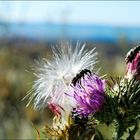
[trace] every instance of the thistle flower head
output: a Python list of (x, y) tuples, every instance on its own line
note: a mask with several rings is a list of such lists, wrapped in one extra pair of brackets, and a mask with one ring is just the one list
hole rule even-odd
[(40, 109), (45, 107), (48, 105), (53, 112), (57, 114), (61, 114), (61, 116), (63, 112), (68, 112), (70, 111), (72, 106), (73, 106), (73, 102), (70, 97), (64, 94), (69, 88), (69, 86), (74, 76), (82, 70), (87, 68), (89, 69), (94, 66), (94, 65), (97, 61), (96, 57), (97, 53), (95, 52), (95, 48), (89, 51), (85, 49), (85, 44), (81, 45), (78, 41), (76, 45), (77, 46), (72, 46), (72, 44), (68, 42), (66, 43), (62, 42), (61, 41), (60, 46), (53, 47), (52, 52), (53, 50), (53, 59), (49, 61), (45, 59), (41, 62), (39, 64), (36, 70), (36, 73), (37, 79), (34, 83), (30, 97), (30, 101), (34, 100), (34, 108), (36, 109)]
[(140, 46), (139, 46), (135, 47), (135, 48), (130, 50), (128, 53), (126, 58), (127, 62), (127, 66), (126, 79), (132, 80), (130, 79), (135, 78), (138, 80), (140, 80)]
[(98, 77), (98, 76), (94, 74), (88, 75), (88, 74), (83, 77), (82, 77), (80, 82), (79, 83), (77, 82), (75, 86), (71, 85), (72, 87), (72, 89), (70, 93), (67, 94), (71, 96), (75, 99), (75, 101), (77, 106), (76, 107), (76, 111), (78, 115), (87, 116), (90, 114), (94, 114), (99, 111), (102, 107), (105, 100), (105, 81)]

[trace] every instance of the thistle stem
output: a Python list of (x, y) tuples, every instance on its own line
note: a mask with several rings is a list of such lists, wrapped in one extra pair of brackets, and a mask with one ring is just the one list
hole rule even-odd
[(123, 124), (122, 126), (123, 122), (118, 120), (118, 122), (117, 120), (115, 125), (116, 125), (115, 135), (114, 133), (114, 138), (112, 139), (116, 140), (120, 140), (121, 136), (122, 137), (124, 133)]
[(129, 131), (129, 138), (128, 136), (127, 140), (134, 140), (136, 138), (134, 138), (136, 133), (139, 128), (139, 119), (137, 119), (135, 123), (134, 128), (132, 131)]
[(120, 132), (120, 125), (118, 123), (118, 127), (117, 125), (115, 136), (114, 140), (119, 140), (120, 136), (119, 132), (120, 134), (119, 130)]

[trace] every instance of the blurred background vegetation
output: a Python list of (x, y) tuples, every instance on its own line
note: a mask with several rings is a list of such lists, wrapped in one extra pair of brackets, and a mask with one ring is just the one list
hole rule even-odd
[[(43, 58), (51, 59), (52, 53), (50, 49), (52, 45), (59, 42), (61, 40), (70, 40), (75, 43), (77, 39), (82, 42), (86, 42), (89, 49), (95, 47), (98, 54), (99, 64), (98, 62), (97, 67), (101, 67), (100, 75), (107, 73), (107, 76), (120, 75), (125, 75), (125, 61), (124, 59), (127, 52), (134, 46), (139, 45), (140, 39), (140, 26), (127, 27), (126, 29), (124, 25), (122, 27), (114, 25), (108, 26), (100, 24), (98, 26), (92, 23), (82, 25), (77, 23), (75, 24), (69, 23), (69, 12), (65, 12), (63, 9), (67, 9), (68, 3), (66, 7), (62, 8), (63, 14), (60, 16), (61, 23), (52, 23), (44, 22), (34, 23), (34, 21), (31, 23), (20, 21), (13, 21), (15, 14), (12, 15), (12, 10), (16, 9), (16, 3), (12, 2), (1, 2), (0, 17), (0, 139), (22, 139), (37, 138), (37, 134), (35, 128), (42, 128), (46, 123), (50, 123), (52, 116), (51, 112), (47, 109), (43, 111), (38, 112), (33, 110), (32, 106), (26, 108), (27, 101), (22, 101), (22, 99), (27, 93), (31, 88), (32, 85), (35, 78), (31, 67), (35, 64), (35, 60)], [(28, 14), (27, 10), (24, 15), (22, 10), (20, 10), (19, 17), (25, 15), (24, 19)], [(28, 10), (30, 7), (28, 1), (26, 6), (21, 4), (19, 9), (28, 6)], [(11, 12), (7, 16), (6, 11), (11, 8)], [(78, 3), (79, 8), (81, 3)], [(91, 33), (93, 29), (93, 35)], [(29, 3), (32, 5), (33, 3)], [(95, 5), (93, 2), (93, 6)], [(41, 9), (41, 5), (39, 8)], [(46, 4), (47, 7), (47, 1)]]

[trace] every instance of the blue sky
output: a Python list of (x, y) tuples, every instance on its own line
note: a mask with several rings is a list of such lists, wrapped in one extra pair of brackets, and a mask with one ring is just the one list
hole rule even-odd
[(88, 24), (104, 24), (108, 25), (129, 26), (140, 26), (140, 1), (0, 1), (0, 18), (7, 21), (22, 22), (40, 22), (61, 23), (69, 23)]

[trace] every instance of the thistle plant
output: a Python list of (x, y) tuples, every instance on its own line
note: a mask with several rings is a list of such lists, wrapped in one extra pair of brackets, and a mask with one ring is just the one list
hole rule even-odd
[(87, 50), (85, 44), (82, 45), (78, 42), (75, 47), (69, 42), (65, 43), (63, 42), (58, 46), (53, 48), (53, 59), (49, 61), (45, 60), (38, 64), (42, 64), (37, 67), (36, 73), (37, 79), (34, 83), (33, 87), (30, 93), (27, 97), (29, 97), (29, 103), (33, 101), (35, 110), (42, 109), (48, 106), (50, 110), (54, 113), (53, 124), (50, 126), (45, 125), (43, 129), (44, 134), (46, 139), (69, 140), (91, 140), (95, 139), (103, 140), (104, 138), (103, 134), (99, 131), (98, 125), (102, 124), (106, 124), (107, 126), (112, 125), (114, 129), (111, 139), (117, 140), (124, 139), (131, 140), (135, 139), (135, 135), (139, 127), (140, 109), (140, 46), (136, 47), (128, 52), (126, 59), (126, 63), (127, 67), (125, 76), (119, 77), (111, 77), (109, 78), (101, 76), (93, 69), (97, 61), (95, 48), (91, 50)]

